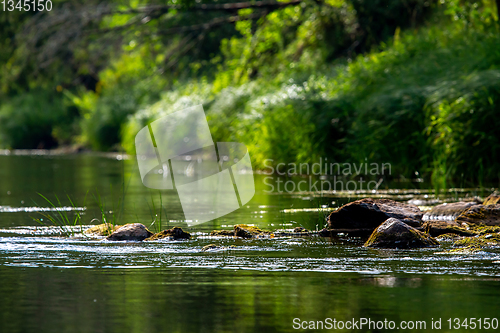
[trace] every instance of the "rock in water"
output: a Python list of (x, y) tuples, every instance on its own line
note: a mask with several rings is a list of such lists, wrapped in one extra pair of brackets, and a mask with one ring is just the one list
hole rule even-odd
[(234, 228), (234, 236), (240, 237), (243, 238), (252, 238), (253, 236), (251, 232), (247, 229), (237, 225), (235, 225)]
[(107, 236), (111, 235), (114, 231), (118, 230), (121, 226), (122, 225), (114, 225), (114, 226), (110, 223), (103, 223), (105, 224), (100, 224), (92, 227), (84, 231), (83, 233), (90, 236)]
[(232, 230), (213, 230), (210, 234), (210, 236), (234, 236), (234, 229)]
[(493, 193), (484, 200), (483, 205), (487, 205), (498, 204), (500, 203), (500, 195), (496, 194), (498, 193)]
[(438, 246), (439, 242), (429, 235), (419, 231), (403, 222), (395, 218), (389, 218), (376, 229), (374, 231), (364, 246), (366, 247), (385, 248), (391, 248), (406, 249)]
[(475, 232), (469, 231), (467, 229), (460, 227), (460, 225), (454, 221), (427, 221), (423, 224), (422, 228), (425, 232), (429, 234), (433, 237), (436, 237), (445, 234), (454, 234), (460, 236), (472, 236), (476, 234)]
[(396, 218), (409, 225), (416, 227), (421, 226), (423, 213), (417, 206), (409, 204), (402, 203), (387, 199), (377, 199), (365, 198), (347, 204), (339, 208), (328, 216), (327, 220), (329, 228), (337, 232), (364, 231), (371, 232), (387, 219), (392, 217)]
[(130, 224), (126, 224), (115, 231), (109, 236), (105, 239), (112, 241), (142, 241), (147, 238), (154, 234), (148, 230), (143, 224), (137, 223), (132, 223)]
[(208, 244), (210, 245), (206, 245), (200, 250), (203, 252), (205, 252), (211, 250), (221, 249), (221, 246), (214, 244)]
[(272, 234), (266, 230), (262, 230), (259, 228), (254, 226), (250, 226), (245, 224), (237, 224), (239, 225), (234, 225), (233, 230), (215, 230), (210, 233), (211, 236), (233, 236), (245, 238), (249, 238), (263, 236)]
[(174, 240), (179, 239), (190, 239), (191, 235), (183, 230), (182, 228), (178, 227), (174, 227), (171, 229), (167, 229), (153, 235), (145, 240), (146, 241), (151, 241), (166, 238), (173, 238)]
[(456, 218), (456, 221), (459, 223), (464, 222), (474, 224), (482, 224), (490, 226), (500, 226), (500, 204), (491, 204), (487, 205), (475, 205), (471, 207)]
[(455, 203), (445, 203), (434, 207), (430, 210), (425, 213), (422, 219), (425, 221), (432, 220), (444, 220), (453, 221), (458, 216), (465, 211), (471, 207), (478, 204), (477, 202), (457, 202)]

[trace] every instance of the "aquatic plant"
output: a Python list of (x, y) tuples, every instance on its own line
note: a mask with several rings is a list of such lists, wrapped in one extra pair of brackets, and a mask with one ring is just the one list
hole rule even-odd
[(164, 207), (163, 208), (162, 196), (161, 191), (158, 191), (159, 195), (160, 205), (158, 208), (155, 204), (155, 199), (154, 201), (153, 193), (149, 193), (151, 194), (151, 205), (150, 207), (148, 202), (148, 209), (149, 207), (152, 223), (151, 221), (150, 228), (151, 228), (157, 233), (161, 232), (163, 230), (162, 227), (162, 209), (167, 220), (167, 229), (168, 227), (168, 218), (167, 213)]
[[(53, 226), (59, 228), (61, 235), (74, 237), (75, 233), (75, 227), (79, 226), (79, 232), (82, 233), (83, 229), (81, 221), (82, 219), (79, 207), (77, 207), (71, 199), (69, 195), (66, 195), (73, 209), (74, 215), (69, 217), (67, 210), (62, 209), (63, 207), (62, 203), (57, 195), (55, 195), (56, 202), (55, 203), (43, 195), (38, 193), (44, 200), (50, 204), (54, 210), (53, 215), (49, 212), (38, 212), (46, 219), (40, 218), (36, 218), (32, 217), (33, 220), (45, 226)], [(57, 202), (58, 206), (55, 205)]]
[[(101, 197), (100, 193), (96, 190), (96, 194), (93, 194), (94, 199), (96, 202), (100, 211), (102, 224), (108, 228), (108, 232), (106, 233), (111, 234), (114, 230), (118, 220), (115, 212), (114, 205), (112, 210), (107, 212), (105, 204)], [(111, 219), (107, 219), (107, 213), (109, 214), (110, 213), (112, 217)], [(119, 204), (123, 199), (124, 198), (119, 198)]]

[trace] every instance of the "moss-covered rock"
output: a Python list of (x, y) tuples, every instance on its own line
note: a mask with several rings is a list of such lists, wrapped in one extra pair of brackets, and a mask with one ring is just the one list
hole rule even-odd
[(172, 238), (176, 240), (179, 239), (190, 239), (191, 235), (187, 232), (183, 231), (183, 229), (179, 227), (173, 227), (173, 228), (161, 231), (145, 239), (145, 241), (152, 241), (167, 238)]
[(423, 212), (417, 206), (386, 199), (377, 199), (365, 198), (347, 204), (339, 208), (330, 214), (327, 219), (329, 229), (339, 233), (350, 233), (355, 232), (359, 233), (366, 232), (369, 234), (385, 221), (389, 218), (396, 218), (407, 224), (418, 228), (422, 223)]
[(92, 236), (107, 236), (111, 235), (114, 231), (118, 230), (121, 226), (122, 225), (113, 225), (109, 223), (104, 223), (92, 227), (87, 229), (83, 232), (85, 235)]
[(234, 236), (244, 238), (252, 238), (253, 236), (253, 234), (252, 233), (248, 231), (248, 229), (240, 227), (241, 226), (235, 226), (234, 229)]
[(496, 233), (500, 233), (500, 226), (490, 226), (482, 224), (465, 224), (468, 226), (468, 230), (478, 235), (492, 234)]
[(214, 230), (209, 234), (212, 236), (234, 236), (234, 229), (232, 230)]
[(204, 252), (211, 250), (213, 250), (220, 249), (221, 247), (221, 246), (214, 244), (209, 244), (202, 247), (201, 251)]
[(224, 250), (228, 250), (236, 248), (236, 246), (235, 245), (231, 245), (227, 247), (222, 246), (214, 244), (209, 244), (205, 246), (201, 249), (202, 252), (211, 251)]
[(251, 238), (257, 236), (270, 235), (271, 233), (269, 231), (260, 229), (260, 228), (253, 226), (249, 226), (245, 224), (237, 224), (239, 225), (234, 225), (233, 230), (215, 230), (210, 233), (211, 236), (233, 236), (245, 238)]
[(126, 224), (119, 228), (110, 235), (106, 239), (110, 241), (143, 241), (154, 234), (148, 230), (143, 224), (139, 223), (132, 223), (130, 224)]
[(389, 218), (377, 228), (374, 231), (365, 244), (364, 247), (387, 248), (392, 248), (405, 249), (438, 246), (439, 242), (429, 235), (418, 230), (395, 218)]
[(475, 205), (471, 207), (467, 210), (459, 215), (455, 220), (459, 223), (478, 224), (482, 224), (492, 226), (500, 226), (500, 204), (492, 204), (488, 205)]
[(425, 232), (429, 234), (433, 237), (439, 236), (443, 234), (455, 234), (461, 236), (472, 236), (476, 234), (476, 233), (461, 227), (456, 222), (452, 221), (427, 221), (423, 224), (422, 228)]
[(482, 204), (486, 206), (487, 205), (489, 205), (500, 204), (500, 195), (496, 192), (492, 194), (485, 199)]
[(454, 241), (458, 239), (462, 239), (460, 238), (463, 237), (456, 234), (451, 233), (447, 234), (442, 234), (436, 237), (436, 239), (438, 242), (445, 241)]
[(475, 245), (467, 245), (469, 246), (457, 248), (444, 251), (437, 253), (440, 254), (461, 254), (468, 255), (482, 250), (482, 247)]
[(500, 234), (488, 234), (478, 235), (474, 237), (466, 237), (456, 241), (453, 245), (454, 247), (467, 246), (474, 246), (484, 248), (492, 246), (496, 246), (500, 245)]

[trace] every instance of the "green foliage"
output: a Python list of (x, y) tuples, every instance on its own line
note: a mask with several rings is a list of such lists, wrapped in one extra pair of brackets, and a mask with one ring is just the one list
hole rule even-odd
[[(67, 116), (70, 110), (60, 96), (35, 89), (18, 96), (5, 98), (0, 109), (0, 133), (2, 145), (12, 147), (37, 147), (41, 141), (47, 146), (68, 142), (79, 142), (99, 150), (122, 149), (134, 154), (134, 136), (143, 126), (164, 115), (197, 104), (204, 105), (214, 141), (241, 141), (250, 148), (253, 161), (257, 167), (263, 167), (265, 159), (273, 159), (275, 163), (312, 163), (323, 157), (335, 162), (392, 163), (393, 176), (411, 176), (416, 172), (431, 180), (438, 187), (445, 187), (458, 178), (475, 183), (500, 178), (499, 170), (498, 117), (494, 117), (499, 103), (500, 43), (497, 8), (494, 0), (399, 1), (391, 0), (329, 0), (322, 2), (305, 0), (300, 4), (271, 10), (265, 15), (254, 7), (224, 12), (195, 10), (198, 2), (185, 1), (161, 14), (152, 11), (151, 22), (102, 36), (89, 36), (87, 48), (77, 43), (72, 44), (71, 66), (52, 71), (51, 81), (57, 79), (81, 115)], [(97, 22), (99, 27), (111, 30), (127, 24), (143, 4), (134, 2), (128, 7), (120, 2), (117, 11)], [(233, 24), (222, 24), (199, 32), (200, 24), (229, 17), (237, 17)], [(0, 60), (20, 72), (31, 67), (17, 67), (14, 57)], [(70, 87), (68, 73), (75, 73), (80, 83), (77, 87)], [(23, 51), (6, 41), (10, 54)], [(172, 35), (164, 32), (179, 27), (190, 28)], [(29, 83), (42, 87), (43, 80), (37, 79)], [(90, 77), (96, 84), (84, 84), (82, 80)], [(114, 42), (105, 45), (105, 37)], [(44, 111), (50, 104), (51, 113)]]
[(75, 122), (78, 117), (78, 110), (67, 103), (62, 95), (43, 90), (35, 90), (18, 95), (7, 99), (0, 105), (0, 145), (9, 148), (53, 148), (59, 143), (69, 142), (74, 134), (75, 135), (78, 129)]
[(100, 74), (100, 78), (95, 91), (85, 91), (73, 97), (73, 101), (83, 113), (83, 118), (81, 122), (82, 134), (80, 139), (82, 143), (89, 145), (96, 150), (120, 149), (122, 125), (126, 122), (128, 116), (135, 113), (139, 109), (157, 100), (166, 83), (164, 78), (155, 73), (154, 61), (150, 57), (150, 53), (145, 49), (134, 50), (130, 53), (124, 55), (109, 68)]
[[(229, 60), (227, 70), (221, 70), (212, 85), (191, 82), (188, 89), (179, 88), (163, 96), (162, 101), (134, 115), (126, 126), (130, 131), (129, 140), (133, 138), (132, 132), (156, 117), (192, 104), (203, 103), (216, 141), (237, 140), (247, 144), (256, 167), (262, 167), (265, 159), (273, 159), (275, 163), (312, 163), (323, 157), (340, 162), (360, 162), (391, 163), (395, 178), (401, 174), (410, 178), (416, 171), (432, 180), (437, 187), (446, 187), (453, 179), (464, 178), (471, 182), (497, 178), (498, 136), (495, 130), (500, 124), (494, 114), (500, 96), (498, 88), (500, 57), (500, 41), (492, 12), (477, 6), (480, 14), (467, 16), (471, 24), (444, 20), (416, 31), (396, 32), (393, 40), (344, 64), (339, 62), (331, 66), (317, 65), (304, 71), (287, 69), (287, 76), (276, 75), (270, 80), (272, 71), (282, 68), (282, 63), (289, 64), (285, 57), (276, 66), (257, 64), (258, 68), (264, 67), (268, 72), (264, 77), (236, 86), (220, 81), (225, 77), (233, 77), (238, 70)], [(233, 44), (234, 51), (244, 49), (258, 33), (251, 35), (248, 25), (241, 24), (242, 38), (229, 40), (227, 45)], [(268, 43), (281, 43), (270, 34)], [(132, 141), (125, 141), (124, 145), (131, 147)], [(478, 25), (482, 29), (470, 29)]]

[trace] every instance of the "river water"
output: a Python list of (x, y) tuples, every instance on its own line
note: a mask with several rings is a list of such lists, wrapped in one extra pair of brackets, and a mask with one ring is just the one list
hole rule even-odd
[[(370, 196), (389, 198), (402, 201), (419, 200), (422, 206), (436, 204), (433, 191), (420, 182), (381, 183), (377, 191), (322, 193), (307, 192), (269, 193), (267, 175), (255, 175), (256, 196), (243, 208), (215, 221), (190, 227), (185, 223), (178, 196), (173, 193), (148, 190), (141, 184), (135, 162), (120, 155), (74, 155), (64, 156), (3, 154), (0, 158), (0, 294), (1, 332), (287, 332), (300, 327), (317, 328), (320, 323), (358, 321), (364, 317), (375, 322), (394, 321), (397, 332), (401, 322), (422, 321), (426, 326), (414, 331), (432, 331), (441, 320), (441, 331), (477, 331), (463, 325), (464, 318), (500, 318), (500, 250), (495, 248), (471, 254), (444, 254), (452, 243), (443, 243), (440, 248), (417, 250), (377, 250), (362, 248), (363, 240), (343, 238), (333, 240), (317, 237), (282, 237), (247, 240), (209, 237), (209, 230), (231, 228), (234, 224), (245, 223), (272, 230), (300, 226), (313, 230), (323, 228), (325, 215), (331, 210), (354, 199)], [(190, 241), (130, 242), (109, 242), (82, 237), (77, 233), (72, 237), (60, 237), (58, 227), (41, 225), (32, 218), (45, 218), (39, 213), (58, 214), (62, 208), (70, 217), (79, 212), (84, 224), (96, 224), (95, 218), (102, 220), (101, 206), (110, 221), (122, 223), (140, 222), (152, 229), (159, 228), (160, 202), (162, 207), (162, 229), (179, 225), (193, 234)], [(467, 197), (488, 195), (491, 189), (454, 189), (440, 195), (440, 201), (454, 201)], [(336, 329), (331, 331), (389, 331), (366, 326), (357, 329)], [(221, 245), (221, 249), (202, 253), (201, 248), (209, 244)], [(52, 201), (56, 209), (41, 197), (38, 192)]]

